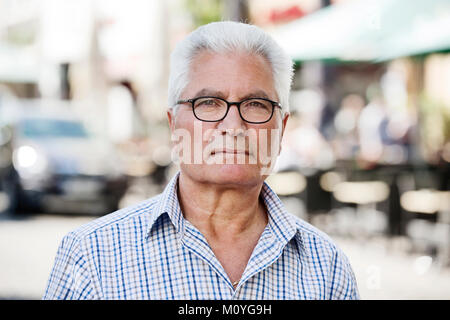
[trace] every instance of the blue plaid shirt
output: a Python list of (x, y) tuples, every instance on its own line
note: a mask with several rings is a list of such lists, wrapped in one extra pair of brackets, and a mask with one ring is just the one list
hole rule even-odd
[(97, 219), (67, 234), (60, 244), (43, 299), (333, 299), (358, 299), (359, 295), (353, 271), (346, 257), (329, 237), (314, 227), (287, 212), (277, 196), (265, 182), (261, 190), (268, 214), (268, 223), (254, 250), (238, 285), (234, 289), (224, 269), (218, 261), (203, 235), (188, 221), (183, 217), (177, 197), (177, 184), (179, 173), (177, 173), (166, 186), (164, 192), (135, 206), (126, 208)]

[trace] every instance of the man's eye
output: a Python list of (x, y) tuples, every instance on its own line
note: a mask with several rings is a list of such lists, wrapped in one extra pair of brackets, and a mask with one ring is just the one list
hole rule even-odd
[(248, 102), (247, 107), (255, 108), (268, 109), (268, 108), (267, 104), (260, 101), (249, 101), (249, 104)]
[(201, 100), (197, 102), (197, 105), (200, 106), (213, 106), (217, 104), (217, 102), (213, 99), (208, 99), (206, 100)]

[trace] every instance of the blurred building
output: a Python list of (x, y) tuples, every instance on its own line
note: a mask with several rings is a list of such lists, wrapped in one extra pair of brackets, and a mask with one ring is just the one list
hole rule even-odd
[[(177, 41), (192, 29), (194, 24), (191, 15), (185, 10), (185, 1), (144, 1), (140, 0), (126, 1), (110, 1), (94, 0), (72, 1), (0, 0), (0, 84), (15, 97), (74, 101), (70, 106), (78, 109), (91, 131), (115, 143), (131, 159), (130, 167), (135, 159), (151, 162), (153, 150), (159, 145), (168, 146), (169, 138), (166, 121), (168, 64), (170, 50)], [(130, 174), (147, 175), (153, 166), (147, 164), (146, 169), (136, 170), (130, 169)]]

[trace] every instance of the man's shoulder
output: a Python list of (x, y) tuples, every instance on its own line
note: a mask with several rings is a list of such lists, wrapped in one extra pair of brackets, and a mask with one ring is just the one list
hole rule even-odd
[(148, 221), (148, 219), (154, 210), (160, 199), (161, 194), (157, 195), (133, 205), (129, 206), (95, 219), (69, 232), (66, 236), (74, 239), (75, 240), (82, 240), (94, 234), (101, 236), (103, 232), (107, 232), (114, 228), (119, 229), (122, 227), (136, 226), (136, 223), (142, 223), (142, 221)]
[(307, 222), (295, 216), (297, 227), (297, 233), (302, 246), (306, 250), (309, 262), (318, 267), (314, 268), (326, 273), (330, 276), (333, 288), (330, 299), (359, 299), (359, 295), (355, 276), (352, 267), (348, 258), (335, 241), (329, 235)]

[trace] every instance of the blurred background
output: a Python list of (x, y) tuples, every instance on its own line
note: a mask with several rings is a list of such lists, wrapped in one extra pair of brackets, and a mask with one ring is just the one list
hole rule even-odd
[(0, 0), (0, 299), (41, 299), (59, 243), (67, 232), (98, 217), (158, 194), (177, 170), (171, 163), (170, 136), (166, 119), (169, 55), (175, 44), (196, 27), (212, 21), (228, 20), (245, 21), (258, 25), (272, 35), (295, 61), (295, 73), (291, 98), (291, 114), (275, 172), (267, 179), (291, 212), (329, 234), (347, 254), (356, 274), (362, 299), (450, 299), (450, 0), (281, 0), (275, 1), (253, 0)]

